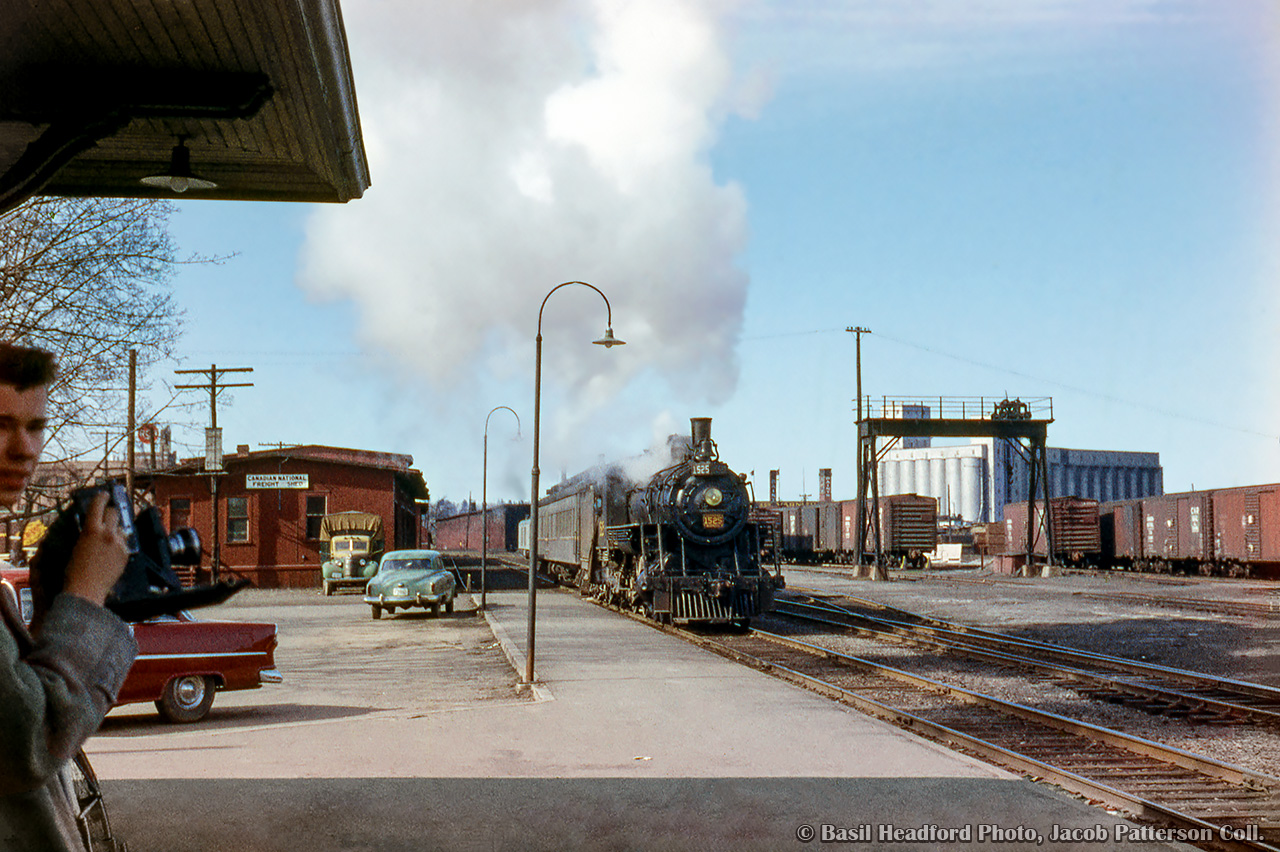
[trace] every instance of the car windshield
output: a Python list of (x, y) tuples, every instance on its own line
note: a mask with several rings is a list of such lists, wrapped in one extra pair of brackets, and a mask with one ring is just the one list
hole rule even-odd
[(397, 571), (421, 571), (434, 570), (435, 566), (432, 560), (428, 558), (414, 558), (410, 559), (392, 559), (384, 561), (381, 566), (380, 570), (388, 572)]

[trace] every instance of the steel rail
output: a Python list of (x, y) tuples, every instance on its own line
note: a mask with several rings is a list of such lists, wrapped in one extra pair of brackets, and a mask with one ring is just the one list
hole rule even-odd
[[(729, 641), (755, 639), (801, 651), (817, 659), (829, 660), (900, 683), (910, 688), (1070, 735), (1079, 736), (1133, 755), (1133, 762), (1122, 765), (1101, 757), (1102, 765), (1112, 771), (1122, 770), (1133, 776), (1145, 761), (1170, 766), (1239, 788), (1237, 796), (1243, 800), (1265, 797), (1270, 807), (1264, 811), (1232, 814), (1233, 821), (1268, 819), (1271, 825), (1280, 823), (1279, 778), (1127, 734), (1021, 705), (783, 636), (752, 628), (747, 635), (717, 640), (593, 599), (597, 605), (756, 669), (804, 687), (919, 734), (971, 751), (989, 760), (1141, 816), (1158, 817), (1178, 827), (1209, 831), (1217, 836), (1213, 848), (1280, 852), (1280, 847), (1265, 841), (1222, 835), (1222, 831), (1240, 831), (1229, 822), (1212, 822), (1212, 815), (1199, 816), (1153, 800), (1144, 795), (1067, 769), (920, 715), (890, 705), (813, 675), (730, 646)], [(1220, 793), (1210, 793), (1207, 806), (1221, 811), (1226, 806)], [(1135, 787), (1152, 786), (1152, 780), (1135, 782)], [(1159, 768), (1145, 777), (1159, 781)]]
[[(1265, 603), (1246, 601), (1218, 600), (1208, 598), (1162, 597), (1134, 591), (1110, 590), (1104, 593), (1085, 590), (1074, 590), (1071, 594), (1093, 599), (1110, 600), (1123, 600), (1134, 603), (1169, 608), (1195, 609), (1210, 612), (1247, 617), (1280, 618), (1280, 588), (1273, 593), (1273, 599)], [(1163, 575), (1146, 572), (1120, 571), (1103, 571), (1092, 569), (1068, 569), (1065, 573), (1099, 577), (1111, 577), (1142, 578), (1158, 581)], [(936, 576), (929, 579), (934, 582), (974, 585), (991, 585), (989, 580), (958, 576)], [(1218, 582), (1214, 578), (1184, 577), (1183, 580), (1211, 582)], [(1018, 582), (1023, 578), (1011, 577), (1007, 579), (1017, 586), (1025, 586), (1029, 583)]]
[[(1229, 681), (1180, 670), (1152, 672), (1146, 664), (1100, 655), (1089, 655), (1069, 649), (1061, 654), (1055, 645), (1043, 650), (1010, 636), (1007, 643), (990, 637), (982, 639), (987, 645), (975, 645), (965, 641), (963, 633), (878, 619), (869, 616), (789, 601), (775, 602), (776, 614), (871, 636), (880, 641), (906, 642), (913, 645), (995, 663), (1038, 670), (1070, 682), (1086, 695), (1100, 700), (1130, 696), (1160, 703), (1143, 708), (1159, 714), (1187, 717), (1202, 721), (1232, 718), (1245, 718), (1273, 725), (1280, 725), (1280, 689), (1272, 696), (1270, 687), (1242, 682), (1236, 689)], [(1270, 706), (1260, 706), (1173, 687), (1167, 684), (1169, 680), (1201, 690), (1221, 693), (1238, 698), (1267, 701)], [(867, 622), (872, 626), (862, 626), (817, 615), (805, 610), (837, 614), (847, 619)], [(1055, 656), (1098, 667), (1078, 668), (1046, 658)], [(1002, 645), (1024, 653), (1029, 648), (1043, 656), (1028, 656), (1003, 650)], [(1137, 682), (1124, 675), (1137, 675), (1167, 682)]]
[[(971, 640), (986, 641), (1006, 646), (1014, 645), (1075, 663), (1109, 666), (1128, 673), (1179, 681), (1204, 688), (1211, 688), (1264, 700), (1280, 708), (1280, 688), (1195, 671), (1164, 666), (1017, 637), (901, 609), (869, 599), (797, 589), (790, 589), (809, 595), (812, 599), (822, 601), (817, 607), (850, 617), (900, 626), (911, 631), (934, 631), (942, 635), (953, 634), (962, 635)], [(856, 612), (822, 599), (818, 595), (837, 597), (886, 612), (899, 614), (903, 619), (883, 619)], [(803, 604), (784, 600), (778, 602)]]
[[(668, 629), (708, 649), (806, 687), (916, 732), (976, 751), (983, 756), (1140, 815), (1157, 815), (1181, 827), (1211, 830), (1217, 836), (1234, 827), (1153, 800), (1139, 793), (1081, 774), (920, 715), (890, 705), (795, 668), (751, 654), (724, 641), (715, 641), (673, 628)], [(797, 640), (753, 629), (750, 637), (798, 650), (935, 694), (1016, 717), (1036, 725), (1082, 737), (1127, 751), (1139, 758), (1176, 767), (1241, 788), (1239, 794), (1243, 799), (1264, 796), (1271, 802), (1280, 783), (1277, 778), (1130, 735), (1027, 707)], [(1227, 838), (1224, 842), (1231, 848), (1276, 851), (1280, 848), (1261, 841)], [(1237, 821), (1259, 814), (1235, 814)], [(1212, 794), (1215, 801), (1221, 802), (1221, 794)]]

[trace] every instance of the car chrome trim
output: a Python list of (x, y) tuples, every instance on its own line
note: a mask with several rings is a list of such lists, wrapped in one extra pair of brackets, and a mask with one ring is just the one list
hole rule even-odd
[(283, 675), (276, 669), (264, 669), (259, 671), (259, 681), (263, 683), (278, 684), (284, 681)]
[(210, 658), (240, 657), (259, 656), (267, 656), (269, 652), (261, 651), (244, 651), (240, 652), (197, 652), (182, 654), (140, 654), (134, 659), (139, 660)]

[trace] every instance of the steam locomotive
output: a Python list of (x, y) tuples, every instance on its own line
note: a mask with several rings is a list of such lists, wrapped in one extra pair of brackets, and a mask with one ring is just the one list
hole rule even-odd
[(711, 418), (691, 418), (691, 439), (674, 437), (669, 441), (674, 463), (648, 476), (636, 473), (637, 462), (600, 465), (556, 485), (539, 504), (539, 569), (601, 602), (635, 610), (663, 623), (747, 626), (752, 617), (771, 610), (775, 591), (785, 585), (779, 569), (771, 573), (761, 560), (761, 528), (753, 519), (746, 479), (721, 462), (710, 431)]

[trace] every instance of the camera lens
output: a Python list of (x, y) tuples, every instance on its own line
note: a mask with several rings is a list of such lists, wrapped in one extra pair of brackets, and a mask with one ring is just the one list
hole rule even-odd
[(201, 544), (195, 530), (190, 528), (182, 528), (173, 532), (166, 540), (170, 554), (171, 563), (177, 565), (198, 565), (201, 557)]

